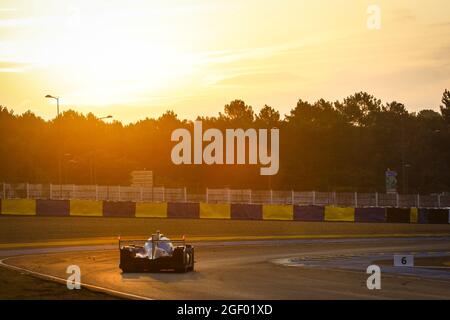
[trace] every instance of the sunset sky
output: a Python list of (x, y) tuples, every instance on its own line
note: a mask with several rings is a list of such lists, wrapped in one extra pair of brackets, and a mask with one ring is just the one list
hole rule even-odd
[[(85, 112), (91, 111), (100, 116), (108, 114), (126, 122), (158, 115), (171, 108), (182, 118), (194, 119), (198, 115), (215, 115), (232, 99), (242, 99), (258, 110), (266, 103), (286, 114), (300, 98), (311, 101), (321, 98), (337, 100), (363, 89), (386, 101), (396, 100), (405, 103), (410, 112), (426, 108), (438, 110), (441, 95), (445, 88), (450, 88), (450, 4), (448, 0), (339, 0), (244, 0), (166, 0), (152, 1), (80, 0), (72, 1), (50, 0), (0, 0), (0, 104), (21, 113), (29, 109), (47, 119), (55, 116), (54, 101), (44, 99), (45, 94), (59, 95), (63, 110), (70, 108)], [(382, 13), (381, 30), (369, 30), (366, 25), (369, 4), (379, 4)]]

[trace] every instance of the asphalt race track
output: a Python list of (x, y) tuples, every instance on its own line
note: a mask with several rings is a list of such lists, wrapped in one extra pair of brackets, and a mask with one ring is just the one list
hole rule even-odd
[[(378, 299), (382, 298), (395, 299), (450, 299), (450, 237), (416, 237), (412, 236), (403, 238), (337, 239), (313, 239), (217, 242), (196, 242), (196, 267), (195, 272), (185, 274), (167, 273), (145, 274), (122, 274), (118, 266), (118, 249), (111, 245), (101, 246), (72, 247), (37, 249), (16, 249), (2, 252), (3, 263), (43, 274), (65, 279), (67, 265), (78, 265), (81, 269), (81, 281), (83, 285), (95, 286), (114, 294), (121, 293), (134, 295), (128, 297), (155, 299)], [(421, 259), (428, 257), (424, 266), (411, 269), (392, 268), (392, 254), (412, 253)], [(381, 282), (382, 290), (368, 290), (366, 286), (366, 267), (374, 262), (379, 263), (382, 271)], [(439, 265), (433, 266), (435, 257), (439, 257)]]
[[(30, 217), (0, 216), (0, 260), (3, 265), (19, 267), (18, 274), (32, 271), (33, 275), (64, 283), (67, 278), (66, 270), (69, 265), (78, 265), (81, 269), (81, 281), (84, 287), (127, 298), (170, 299), (374, 299), (383, 298), (398, 299), (450, 299), (449, 261), (450, 243), (450, 225), (375, 223), (350, 223), (283, 221), (250, 221), (195, 219), (146, 219), (126, 218)], [(118, 266), (119, 255), (117, 243), (117, 235), (127, 238), (146, 238), (157, 229), (172, 237), (186, 234), (189, 242), (193, 242), (196, 247), (196, 270), (192, 273), (122, 274)], [(366, 286), (366, 267), (374, 263), (379, 264), (382, 271), (380, 291), (368, 290)], [(411, 269), (392, 267), (393, 253), (416, 255), (419, 267)], [(8, 288), (2, 285), (0, 289), (6, 294), (15, 287), (14, 281), (9, 278), (1, 284), (10, 283)], [(26, 297), (28, 291), (39, 292), (39, 288), (26, 287), (25, 292), (17, 291), (18, 295)]]

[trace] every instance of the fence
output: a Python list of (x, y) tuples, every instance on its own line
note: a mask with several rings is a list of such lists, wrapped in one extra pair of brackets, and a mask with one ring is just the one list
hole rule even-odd
[(37, 184), (22, 183), (18, 184), (2, 183), (0, 190), (0, 198), (7, 199), (21, 198), (32, 199), (44, 199), (67, 200), (73, 199), (86, 200), (149, 202), (195, 202), (218, 203), (281, 204), (310, 205), (327, 205), (361, 207), (414, 207), (445, 208), (450, 207), (450, 194), (422, 195), (410, 195), (375, 193), (360, 193), (356, 192), (350, 193), (322, 192), (312, 191), (308, 192), (264, 190), (211, 189), (207, 188), (205, 193), (189, 193), (185, 187), (179, 188), (167, 188), (163, 187), (145, 188), (126, 186), (71, 185)]

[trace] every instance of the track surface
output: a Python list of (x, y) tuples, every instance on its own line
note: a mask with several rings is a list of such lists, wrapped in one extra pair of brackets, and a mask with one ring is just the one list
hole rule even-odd
[(354, 254), (355, 260), (362, 255), (373, 257), (381, 256), (385, 259), (395, 253), (415, 252), (420, 253), (431, 252), (450, 253), (450, 240), (447, 236), (442, 238), (363, 239), (256, 241), (225, 243), (200, 243), (196, 245), (196, 269), (194, 273), (180, 274), (168, 273), (146, 274), (122, 274), (118, 267), (118, 250), (107, 246), (75, 248), (52, 248), (35, 251), (29, 249), (9, 251), (8, 255), (36, 253), (31, 255), (13, 257), (6, 260), (7, 264), (66, 279), (66, 266), (74, 264), (80, 266), (82, 274), (82, 283), (154, 299), (377, 299), (381, 298), (396, 299), (450, 299), (450, 280), (446, 277), (428, 277), (426, 272), (416, 272), (413, 276), (389, 272), (385, 272), (382, 265), (382, 290), (371, 291), (366, 288), (366, 267), (372, 262), (371, 258), (356, 267), (348, 268), (331, 264), (322, 264), (300, 267), (291, 267), (275, 263), (278, 259), (291, 258), (301, 259), (305, 257), (328, 261), (344, 256), (351, 260)]
[(182, 235), (216, 237), (221, 236), (234, 236), (241, 239), (248, 236), (284, 236), (306, 236), (345, 235), (351, 236), (358, 235), (365, 235), (380, 236), (388, 234), (432, 234), (443, 233), (450, 234), (450, 224), (435, 225), (419, 224), (371, 223), (314, 222), (290, 221), (261, 221), (190, 219), (140, 218), (77, 217), (44, 217), (36, 216), (30, 217), (10, 216), (0, 215), (0, 249), (3, 244), (20, 243), (36, 243), (44, 241), (52, 241), (89, 238), (127, 236), (140, 236), (147, 237), (158, 229), (164, 233), (173, 237)]

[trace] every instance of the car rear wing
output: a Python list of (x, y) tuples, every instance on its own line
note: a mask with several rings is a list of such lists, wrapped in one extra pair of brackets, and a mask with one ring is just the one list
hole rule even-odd
[(144, 247), (145, 243), (151, 241), (153, 245), (159, 246), (157, 245), (160, 243), (171, 242), (174, 247), (181, 246), (185, 246), (185, 241), (184, 239), (176, 240), (161, 240), (141, 239), (123, 240), (119, 238), (119, 249), (121, 249), (126, 246)]

